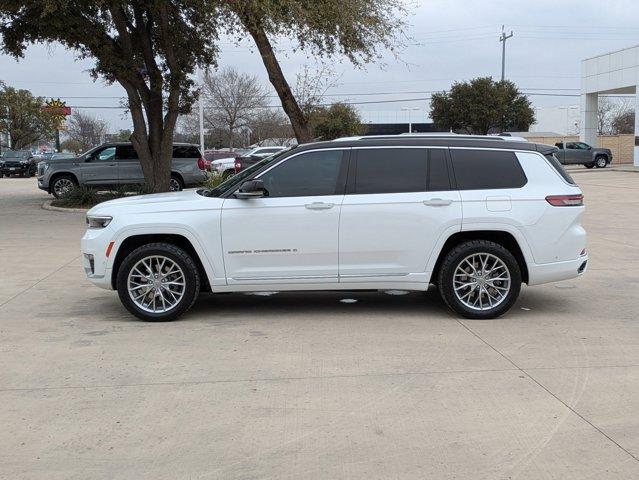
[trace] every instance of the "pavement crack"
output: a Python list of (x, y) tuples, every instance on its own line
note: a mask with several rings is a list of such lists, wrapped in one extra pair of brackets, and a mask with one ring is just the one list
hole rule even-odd
[(458, 319), (456, 321), (464, 328), (483, 343), (494, 351), (507, 361), (523, 374), (564, 406), (575, 415), (611, 442), (637, 462), (639, 462), (639, 458), (611, 437), (601, 429), (564, 401), (534, 377), (527, 371), (522, 368), (506, 355), (487, 341), (462, 321)]
[(78, 258), (78, 255), (75, 255), (71, 260), (65, 263), (53, 271), (48, 274), (44, 277), (38, 280), (32, 285), (22, 290), (11, 297), (2, 303), (0, 305), (0, 309), (16, 298), (35, 287), (42, 282), (46, 280), (57, 273), (64, 268), (68, 266)]

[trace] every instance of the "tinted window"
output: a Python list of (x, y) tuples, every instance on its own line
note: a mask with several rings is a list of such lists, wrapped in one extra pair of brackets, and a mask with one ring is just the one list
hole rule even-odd
[(553, 167), (560, 175), (567, 182), (571, 184), (576, 185), (573, 179), (563, 167), (559, 161), (554, 154), (547, 154), (545, 156)]
[(446, 150), (440, 149), (431, 149), (429, 152), (428, 188), (429, 191), (441, 191), (450, 190), (450, 181), (447, 160), (447, 154)]
[(516, 157), (515, 153), (507, 151), (475, 150), (457, 150), (451, 149), (452, 161), (458, 190), (492, 189), (507, 188), (519, 188), (525, 185), (527, 180), (523, 171)]
[(357, 162), (355, 178), (355, 193), (360, 194), (390, 193), (427, 191), (427, 167), (428, 149), (375, 148), (377, 149), (356, 149)]
[(116, 146), (116, 158), (124, 160), (138, 159), (138, 155), (133, 146), (131, 145), (126, 145), (122, 146)]
[(200, 158), (199, 148), (192, 146), (173, 146), (173, 158)]
[(331, 151), (309, 152), (291, 158), (260, 176), (270, 197), (287, 197), (332, 195), (342, 193), (343, 189), (343, 181), (345, 169), (343, 160), (344, 152), (340, 149)]

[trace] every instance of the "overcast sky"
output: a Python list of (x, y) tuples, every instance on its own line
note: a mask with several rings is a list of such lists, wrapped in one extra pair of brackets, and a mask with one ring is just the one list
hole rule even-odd
[[(357, 105), (365, 121), (382, 122), (407, 121), (407, 114), (401, 107), (419, 107), (420, 111), (412, 112), (412, 121), (426, 121), (429, 107), (427, 100), (408, 100), (428, 97), (428, 92), (448, 89), (453, 82), (484, 76), (499, 78), (501, 66), (501, 45), (498, 40), (502, 23), (515, 34), (507, 43), (506, 76), (525, 91), (545, 94), (530, 96), (534, 106), (578, 104), (578, 98), (558, 94), (578, 95), (580, 84), (580, 60), (605, 52), (639, 44), (639, 2), (627, 0), (594, 1), (590, 0), (481, 1), (420, 0), (412, 7), (407, 32), (414, 40), (402, 52), (400, 62), (387, 53), (383, 61), (385, 65), (371, 64), (364, 71), (353, 68), (347, 61), (333, 63), (339, 84), (330, 90), (330, 101), (366, 102), (400, 100), (392, 103), (364, 104)], [(76, 61), (73, 53), (60, 46), (35, 46), (29, 48), (24, 59), (17, 61), (0, 54), (0, 79), (10, 85), (31, 90), (35, 95), (62, 98), (69, 105), (83, 107), (116, 107), (124, 90), (118, 85), (106, 86), (101, 81), (93, 82), (86, 70), (93, 64), (88, 60)], [(242, 71), (257, 75), (270, 88), (261, 60), (247, 39), (237, 47), (223, 39), (218, 66), (233, 66)], [(291, 83), (305, 64), (313, 67), (312, 60), (301, 54), (281, 55), (283, 71)], [(93, 108), (88, 111), (107, 120), (111, 130), (130, 127), (130, 121), (119, 109)], [(286, 40), (281, 46), (291, 45)]]

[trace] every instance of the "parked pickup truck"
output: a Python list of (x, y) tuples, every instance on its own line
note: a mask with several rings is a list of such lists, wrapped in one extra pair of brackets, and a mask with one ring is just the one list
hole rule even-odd
[(560, 162), (565, 165), (572, 164), (579, 164), (591, 168), (595, 167), (600, 168), (604, 168), (612, 162), (612, 153), (610, 149), (598, 148), (594, 148), (583, 142), (559, 142), (554, 145), (560, 150), (555, 154)]

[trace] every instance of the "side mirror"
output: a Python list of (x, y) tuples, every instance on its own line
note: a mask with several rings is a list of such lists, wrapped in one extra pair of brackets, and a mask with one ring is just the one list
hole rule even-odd
[(264, 187), (263, 181), (259, 179), (245, 181), (240, 187), (234, 194), (235, 198), (241, 199), (260, 198), (266, 196), (266, 191)]
[(588, 146), (588, 150), (592, 150), (592, 146)]

